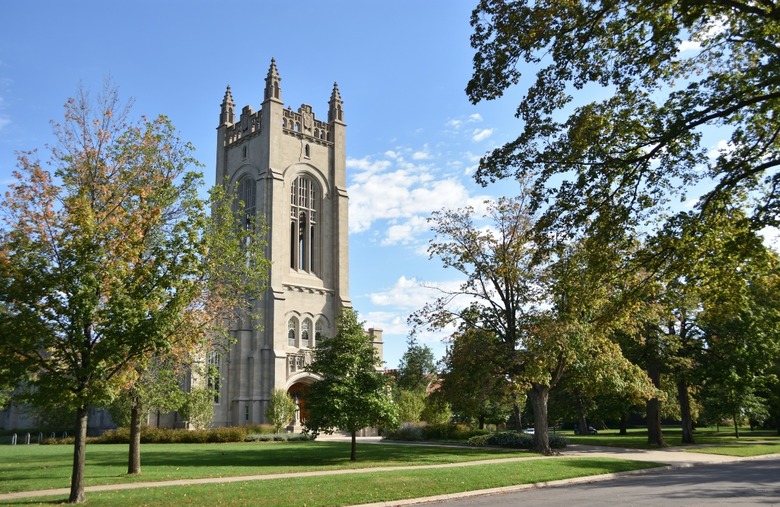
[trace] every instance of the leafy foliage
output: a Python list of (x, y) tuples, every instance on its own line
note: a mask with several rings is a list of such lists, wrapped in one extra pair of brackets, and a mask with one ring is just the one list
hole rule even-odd
[(323, 339), (314, 351), (314, 358), (307, 370), (317, 377), (306, 397), (306, 403), (310, 413), (305, 430), (315, 435), (321, 432), (331, 433), (338, 428), (352, 434), (352, 460), (356, 460), (355, 437), (358, 430), (371, 426), (382, 427), (394, 427), (397, 423), (398, 417), (397, 410), (392, 401), (388, 379), (380, 369), (381, 362), (373, 345), (366, 336), (355, 312), (345, 307), (338, 318), (337, 333), (334, 337)]
[[(523, 125), (520, 136), (481, 159), (476, 178), (483, 183), (510, 176), (535, 179), (534, 198), (537, 205), (550, 202), (541, 223), (565, 232), (575, 225), (587, 228), (592, 214), (608, 209), (621, 210), (627, 220), (647, 218), (646, 211), (660, 211), (673, 197), (682, 198), (705, 178), (715, 182), (700, 198), (699, 211), (719, 207), (747, 191), (757, 196), (751, 219), (760, 224), (777, 224), (780, 142), (777, 117), (780, 110), (778, 21), (774, 4), (725, 0), (684, 2), (669, 0), (646, 2), (529, 1), (481, 0), (472, 15), (474, 59), (474, 71), (466, 91), (472, 103), (497, 98), (522, 80), (522, 62), (538, 69), (519, 103), (517, 114)], [(729, 143), (713, 157), (708, 154), (704, 133), (707, 129), (719, 129)], [(605, 98), (601, 100), (579, 101), (585, 95)]]
[(207, 341), (235, 311), (248, 311), (250, 300), (263, 292), (267, 262), (264, 257), (264, 230), (254, 224), (246, 229), (225, 188), (217, 187), (207, 202), (199, 196), (202, 176), (188, 168), (196, 165), (190, 144), (182, 142), (166, 117), (130, 122), (129, 107), (120, 108), (117, 91), (108, 85), (94, 105), (84, 90), (65, 105), (65, 121), (54, 125), (59, 144), (51, 148), (49, 163), (55, 168), (53, 174), (30, 152), (19, 155), (19, 168), (2, 204), (5, 225), (0, 241), (0, 353), (20, 381), (30, 387), (29, 394), (39, 400), (65, 404), (76, 411), (77, 427), (71, 502), (83, 501), (83, 468), (88, 406), (108, 404), (120, 390), (130, 387), (150, 359), (176, 351), (188, 350)]
[(535, 235), (535, 218), (526, 192), (516, 198), (502, 198), (486, 205), (486, 226), (480, 225), (473, 208), (436, 212), (431, 219), (435, 239), (430, 242), (429, 253), (440, 258), (445, 267), (452, 268), (467, 278), (457, 289), (446, 292), (414, 314), (411, 319), (414, 325), (441, 328), (451, 324), (459, 325), (448, 361), (457, 366), (445, 371), (443, 384), (460, 380), (471, 383), (462, 392), (472, 393), (479, 403), (492, 400), (480, 396), (484, 393), (512, 398), (518, 403), (520, 393), (527, 391), (534, 410), (536, 449), (550, 454), (547, 426), (547, 401), (550, 389), (556, 386), (568, 368), (588, 369), (595, 379), (607, 379), (631, 371), (637, 375), (637, 382), (628, 384), (647, 396), (651, 389), (644, 376), (624, 358), (619, 347), (608, 338), (611, 330), (623, 324), (632, 309), (621, 301), (629, 286), (619, 263), (621, 249), (605, 250), (597, 241), (563, 241), (553, 249), (540, 246)]
[(281, 433), (281, 430), (289, 424), (295, 416), (296, 406), (293, 400), (284, 389), (274, 389), (265, 412), (266, 419), (272, 423), (276, 433)]

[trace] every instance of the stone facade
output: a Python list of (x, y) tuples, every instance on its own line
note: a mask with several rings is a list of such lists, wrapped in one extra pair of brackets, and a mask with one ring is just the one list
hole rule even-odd
[[(297, 110), (284, 106), (280, 77), (273, 59), (265, 81), (263, 101), (258, 112), (245, 105), (237, 117), (230, 87), (226, 91), (221, 107), (217, 138), (216, 181), (234, 185), (249, 214), (263, 214), (269, 230), (268, 255), (272, 262), (267, 291), (263, 300), (258, 302), (262, 322), (241, 322), (230, 331), (235, 342), (222, 354), (212, 353), (207, 360), (220, 370), (219, 396), (215, 405), (214, 427), (264, 423), (264, 411), (273, 389), (282, 388), (299, 399), (313, 379), (304, 371), (318, 340), (336, 333), (336, 317), (342, 308), (351, 306), (348, 289), (348, 201), (346, 183), (346, 127), (341, 96), (335, 83), (329, 100), (327, 120), (317, 118), (311, 106), (303, 103)], [(368, 330), (381, 355), (381, 330)]]

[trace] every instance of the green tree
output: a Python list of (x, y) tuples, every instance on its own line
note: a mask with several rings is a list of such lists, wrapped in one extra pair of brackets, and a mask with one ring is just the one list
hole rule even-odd
[(316, 435), (321, 432), (331, 433), (337, 428), (351, 433), (352, 440), (350, 460), (356, 461), (356, 435), (358, 430), (371, 426), (392, 427), (397, 424), (398, 417), (397, 410), (392, 401), (388, 379), (381, 369), (381, 361), (373, 345), (366, 335), (356, 313), (348, 308), (344, 308), (338, 319), (336, 336), (321, 340), (314, 352), (314, 358), (307, 370), (317, 378), (306, 397), (306, 403), (311, 415), (306, 422), (306, 431)]
[(130, 369), (125, 376), (127, 384), (112, 401), (108, 408), (114, 422), (120, 426), (130, 427), (130, 440), (128, 456), (128, 474), (141, 474), (141, 430), (142, 420), (153, 409), (164, 412), (174, 411), (181, 408), (186, 399), (186, 392), (182, 390), (181, 383), (184, 372), (177, 366), (180, 362), (179, 358), (170, 358), (166, 360), (155, 359), (146, 363), (143, 370)]
[(425, 391), (400, 389), (395, 392), (394, 399), (395, 403), (398, 409), (398, 418), (400, 423), (416, 423), (420, 421), (423, 412), (426, 407), (426, 400), (428, 396)]
[(288, 425), (295, 416), (296, 406), (294, 401), (287, 393), (284, 389), (274, 389), (265, 412), (265, 417), (273, 424), (275, 433), (281, 433), (282, 429)]
[(214, 400), (215, 394), (214, 390), (207, 387), (192, 387), (189, 392), (185, 393), (184, 401), (180, 409), (180, 415), (189, 425), (192, 429), (203, 429), (207, 428), (211, 425), (214, 415)]
[(466, 329), (451, 336), (444, 360), (440, 387), (435, 394), (450, 405), (454, 413), (462, 420), (476, 420), (479, 428), (484, 428), (485, 423), (498, 423), (505, 422), (513, 411), (519, 414), (523, 407), (515, 402), (518, 398), (524, 398), (524, 392), (509, 380), (506, 370), (506, 365), (496, 360), (502, 350), (501, 341), (493, 332), (480, 329)]
[(235, 311), (246, 311), (253, 298), (262, 294), (267, 264), (263, 256), (263, 231), (258, 227), (237, 227), (245, 222), (228, 204), (225, 189), (217, 188), (208, 202), (199, 197), (202, 176), (188, 168), (196, 164), (190, 145), (181, 141), (166, 117), (130, 122), (128, 107), (120, 108), (117, 91), (108, 84), (94, 105), (84, 91), (66, 103), (64, 123), (55, 125), (58, 144), (51, 148), (49, 162), (55, 169), (52, 175), (33, 153), (21, 153), (16, 179), (2, 203), (5, 224), (0, 243), (0, 356), (26, 372), (16, 380), (27, 383), (36, 399), (61, 402), (77, 412), (70, 502), (84, 501), (84, 469), (87, 420), (89, 405), (104, 406), (124, 387), (133, 370), (141, 370), (156, 356), (175, 349), (187, 350), (209, 339)]
[(473, 208), (436, 212), (431, 219), (435, 236), (429, 247), (430, 256), (438, 256), (446, 267), (454, 269), (467, 278), (457, 289), (447, 292), (414, 314), (411, 320), (414, 325), (425, 325), (438, 329), (453, 323), (466, 330), (483, 330), (493, 334), (499, 340), (492, 361), (512, 384), (526, 391), (534, 411), (535, 447), (539, 452), (550, 453), (547, 414), (548, 395), (582, 351), (597, 348), (614, 364), (626, 363), (619, 348), (608, 340), (609, 331), (626, 315), (627, 310), (618, 304), (625, 280), (613, 264), (620, 262), (621, 250), (598, 248), (599, 243), (588, 241), (561, 242), (554, 250), (540, 244), (535, 234), (535, 218), (529, 207), (526, 193), (516, 199), (503, 198), (487, 205), (487, 228), (477, 223)]
[(435, 379), (436, 373), (436, 362), (432, 350), (426, 345), (422, 345), (418, 344), (414, 336), (410, 336), (407, 342), (407, 349), (401, 358), (399, 365), (398, 374), (397, 385), (399, 389), (409, 391), (420, 391), (425, 392), (430, 382)]
[(736, 436), (739, 436), (738, 421), (751, 418), (760, 422), (770, 416), (768, 411), (771, 386), (776, 385), (777, 378), (773, 369), (780, 353), (780, 262), (774, 253), (765, 250), (728, 273), (723, 273), (713, 284), (713, 291), (701, 317), (706, 349), (704, 368), (706, 373), (704, 384), (705, 405), (710, 414), (731, 418), (734, 422)]
[[(549, 203), (541, 224), (568, 233), (574, 225), (588, 228), (593, 214), (609, 208), (622, 208), (635, 219), (653, 218), (648, 211), (665, 212), (665, 205), (699, 190), (695, 186), (704, 179), (714, 182), (699, 197), (699, 211), (721, 206), (747, 190), (757, 196), (750, 218), (756, 223), (776, 224), (780, 156), (778, 67), (780, 23), (773, 2), (655, 0), (651, 2), (575, 2), (552, 0), (543, 4), (527, 1), (481, 0), (472, 15), (474, 59), (474, 73), (465, 90), (473, 103), (496, 98), (521, 81), (526, 68), (535, 69), (536, 77), (525, 87), (516, 112), (523, 125), (519, 137), (482, 158), (475, 177), (482, 183), (510, 176), (535, 179), (535, 205)], [(705, 129), (719, 129), (729, 146), (710, 158)], [(592, 101), (574, 101), (585, 96), (600, 98)]]

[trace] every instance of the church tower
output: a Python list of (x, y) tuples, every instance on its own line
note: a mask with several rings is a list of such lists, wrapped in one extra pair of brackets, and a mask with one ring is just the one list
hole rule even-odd
[[(262, 323), (242, 322), (230, 329), (234, 342), (226, 353), (210, 355), (209, 363), (220, 370), (219, 396), (215, 400), (214, 426), (255, 424), (264, 422), (264, 412), (273, 389), (282, 388), (295, 397), (303, 395), (313, 379), (304, 371), (318, 340), (336, 333), (336, 317), (342, 308), (351, 306), (348, 290), (348, 201), (346, 185), (346, 127), (341, 96), (335, 83), (329, 100), (327, 120), (317, 119), (311, 105), (303, 104), (295, 111), (283, 104), (281, 81), (276, 62), (272, 59), (265, 81), (262, 104), (256, 113), (251, 106), (244, 106), (237, 118), (230, 86), (226, 91), (222, 102), (217, 133), (216, 182), (226, 182), (238, 191), (237, 198), (245, 202), (247, 213), (264, 215), (268, 231), (268, 255), (272, 262), (266, 295), (258, 302)], [(381, 332), (373, 336), (374, 343), (381, 346)], [(300, 413), (305, 419), (305, 407), (300, 406)]]

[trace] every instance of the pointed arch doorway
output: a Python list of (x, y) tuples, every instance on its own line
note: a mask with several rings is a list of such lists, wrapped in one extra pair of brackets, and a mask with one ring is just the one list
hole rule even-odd
[(297, 408), (294, 424), (294, 428), (298, 431), (305, 424), (309, 417), (309, 412), (306, 406), (306, 397), (311, 388), (311, 381), (301, 380), (291, 385), (287, 391), (289, 396), (296, 402)]

